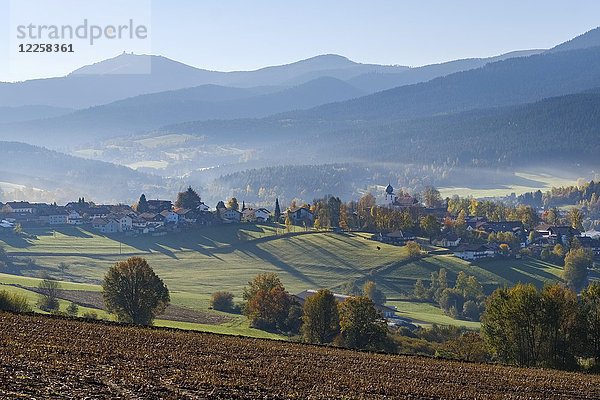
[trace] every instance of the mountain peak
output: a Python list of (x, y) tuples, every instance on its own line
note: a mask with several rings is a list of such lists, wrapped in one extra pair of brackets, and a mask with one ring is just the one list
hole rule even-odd
[(71, 73), (70, 75), (95, 75), (120, 74), (147, 73), (151, 68), (153, 56), (130, 53), (123, 52), (123, 53), (114, 57), (81, 67)]
[(314, 61), (327, 62), (345, 64), (354, 64), (356, 63), (352, 61), (346, 57), (341, 55), (330, 53), (328, 54), (324, 54), (311, 57), (303, 61)]
[(118, 56), (91, 64), (80, 68), (72, 72), (70, 75), (118, 75), (141, 74), (150, 74), (158, 68), (171, 68), (184, 69), (189, 71), (198, 69), (162, 56), (129, 53), (123, 52)]
[[(358, 64), (343, 56), (335, 54), (322, 54), (324, 55), (319, 55), (287, 64), (287, 65), (292, 66), (308, 66), (321, 70), (338, 69), (352, 67), (358, 65)], [(272, 67), (265, 67), (268, 68), (274, 68)]]

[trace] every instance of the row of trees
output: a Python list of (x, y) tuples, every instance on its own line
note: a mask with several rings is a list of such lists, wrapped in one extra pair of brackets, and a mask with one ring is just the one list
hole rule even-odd
[(407, 231), (414, 231), (419, 230), (429, 237), (433, 237), (437, 235), (441, 226), (435, 217), (430, 215), (421, 215), (418, 208), (401, 210), (377, 206), (375, 197), (371, 194), (365, 194), (358, 202), (354, 201), (343, 203), (338, 197), (328, 196), (314, 201), (311, 210), (315, 216), (315, 228), (335, 228), (387, 232), (400, 230)]
[(340, 304), (329, 290), (324, 289), (319, 291), (314, 295), (306, 299), (303, 309), (303, 317), (302, 334), (304, 341), (322, 344), (334, 342), (347, 347), (374, 350), (379, 350), (385, 347), (388, 332), (386, 323), (376, 309), (372, 300), (365, 296), (349, 297)]
[(331, 291), (324, 289), (306, 298), (302, 307), (286, 291), (282, 283), (276, 274), (267, 273), (256, 276), (245, 289), (243, 295), (245, 302), (244, 311), (254, 327), (267, 330), (274, 330), (296, 334), (300, 333), (306, 342), (323, 344), (332, 343), (348, 347), (375, 350), (384, 348), (387, 340), (387, 325), (376, 308), (374, 300), (378, 302), (385, 302), (385, 297), (373, 282), (367, 282), (364, 287), (365, 294), (361, 296), (352, 296), (339, 303)]
[(436, 272), (432, 272), (429, 286), (425, 285), (422, 279), (418, 279), (415, 284), (414, 291), (414, 296), (417, 300), (436, 302), (445, 313), (455, 318), (462, 318), (475, 321), (478, 321), (484, 309), (484, 302), (485, 300), (483, 288), (475, 276), (468, 276), (464, 271), (460, 271), (457, 276), (455, 282), (454, 287), (450, 287), (448, 283), (447, 271), (443, 268)]
[(600, 284), (594, 283), (581, 293), (580, 299), (575, 292), (559, 285), (546, 286), (542, 291), (531, 285), (519, 284), (511, 288), (498, 289), (487, 300), (485, 312), (482, 319), (482, 334), (497, 358), (503, 362), (527, 366), (539, 366), (569, 369), (577, 368), (579, 358), (592, 358), (597, 366), (600, 359)]
[(596, 182), (594, 181), (586, 182), (580, 181), (577, 186), (555, 187), (545, 193), (539, 191), (523, 194), (518, 197), (519, 202), (537, 207), (554, 207), (564, 205), (575, 205), (579, 204), (584, 205), (597, 203), (600, 195), (600, 181)]
[(520, 221), (527, 226), (532, 227), (539, 223), (539, 218), (534, 208), (530, 206), (526, 205), (511, 206), (503, 203), (490, 200), (479, 200), (472, 198), (462, 198), (458, 196), (454, 196), (448, 200), (448, 212), (453, 215), (456, 215), (463, 218), (469, 216), (484, 217), (491, 221)]

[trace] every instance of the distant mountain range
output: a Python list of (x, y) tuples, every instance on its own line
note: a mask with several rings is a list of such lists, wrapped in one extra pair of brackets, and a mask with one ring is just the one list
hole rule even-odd
[(424, 82), (440, 77), (463, 71), (471, 70), (485, 66), (487, 64), (512, 58), (526, 57), (544, 52), (546, 50), (525, 50), (507, 53), (499, 56), (487, 58), (479, 58), (456, 60), (443, 63), (423, 66), (409, 69), (400, 73), (384, 73), (374, 72), (363, 74), (348, 80), (348, 82), (358, 88), (363, 90), (368, 93), (373, 93), (397, 87)]
[[(0, 83), (0, 106), (18, 106), (41, 105), (71, 108), (86, 108), (144, 94), (188, 88), (205, 85), (212, 85), (245, 88), (255, 88), (263, 86), (275, 86), (279, 89), (295, 86), (323, 77), (330, 77), (346, 81), (367, 94), (397, 86), (424, 81), (451, 73), (474, 68), (502, 59), (539, 53), (541, 50), (522, 51), (491, 58), (459, 60), (443, 64), (414, 68), (357, 63), (337, 55), (323, 55), (286, 65), (263, 68), (255, 71), (231, 72), (210, 71), (196, 68), (159, 56), (125, 54), (78, 69), (65, 77), (34, 80), (14, 83)], [(55, 96), (56, 92), (64, 95)]]
[[(349, 84), (335, 78), (323, 77), (297, 86), (276, 91), (273, 86), (246, 89), (209, 85), (139, 96), (117, 101), (109, 104), (77, 111), (53, 118), (0, 125), (0, 135), (11, 140), (22, 140), (38, 143), (78, 143), (155, 129), (168, 124), (199, 119), (205, 120), (249, 118), (258, 118), (285, 111), (305, 109), (328, 103), (359, 97), (365, 93)], [(48, 134), (52, 135), (51, 142), (44, 141)]]
[[(600, 29), (596, 29), (548, 50), (525, 50), (490, 58), (460, 60), (415, 68), (357, 63), (337, 55), (324, 55), (286, 65), (263, 68), (255, 71), (225, 72), (202, 70), (163, 57), (126, 54), (78, 69), (66, 77), (0, 84), (0, 139), (25, 142), (68, 150), (89, 143), (88, 154), (96, 154), (104, 140), (120, 137), (132, 146), (109, 145), (110, 161), (133, 166), (131, 151), (136, 152), (135, 163), (143, 160), (138, 155), (152, 153), (152, 160), (168, 165), (175, 178), (170, 181), (106, 163), (79, 159), (37, 147), (9, 142), (0, 143), (0, 173), (35, 187), (56, 188), (96, 195), (108, 188), (111, 197), (123, 199), (149, 186), (156, 192), (178, 180), (177, 176), (189, 177), (208, 167), (219, 164), (219, 154), (239, 172), (250, 158), (256, 165), (266, 165), (277, 156), (277, 162), (316, 164), (320, 160), (339, 163), (386, 162), (471, 167), (506, 167), (545, 161), (568, 163), (586, 162), (596, 165), (600, 150)], [(150, 150), (137, 140), (165, 135), (192, 135), (195, 150), (179, 143)], [(242, 175), (236, 175), (235, 184), (242, 188)], [(185, 152), (194, 153), (186, 160)], [(205, 156), (212, 148), (216, 153)]]
[(527, 103), (548, 97), (574, 93), (600, 86), (600, 46), (584, 49), (547, 53), (520, 58), (515, 58), (488, 64), (483, 67), (453, 74), (423, 83), (399, 87), (341, 103), (324, 105), (314, 109), (285, 115), (286, 119), (300, 118), (318, 120), (387, 120), (410, 119), (439, 114), (450, 114), (478, 108), (485, 108)]
[(286, 113), (261, 119), (238, 121), (198, 121), (166, 126), (164, 132), (198, 134), (230, 140), (237, 140), (252, 131), (282, 137), (305, 133), (323, 133), (356, 126), (366, 126), (438, 115), (449, 115), (470, 110), (530, 103), (549, 97), (578, 93), (590, 89), (600, 87), (600, 46), (586, 49), (545, 53), (522, 58), (516, 58), (492, 63), (480, 68), (453, 74), (423, 83), (405, 86), (342, 102), (328, 104), (307, 110)]
[[(118, 97), (144, 90), (150, 91), (205, 81), (214, 82), (209, 84), (140, 95), (69, 113), (56, 113), (57, 117), (50, 113), (30, 114), (30, 118), (0, 118), (0, 137), (6, 140), (23, 140), (32, 143), (48, 145), (85, 143), (103, 138), (158, 129), (162, 126), (190, 121), (229, 120), (244, 118), (259, 118), (290, 111), (308, 109), (321, 105), (353, 99), (387, 88), (425, 81), (454, 72), (477, 68), (497, 60), (539, 54), (538, 50), (511, 53), (494, 58), (460, 60), (443, 64), (414, 68), (358, 64), (343, 57), (332, 55), (321, 56), (284, 66), (271, 67), (249, 72), (223, 73), (196, 69), (161, 57), (125, 55), (76, 70), (65, 78), (48, 79), (0, 86), (0, 90), (24, 91), (10, 100), (17, 103), (29, 92), (35, 92), (36, 101), (43, 103), (46, 89), (66, 94), (62, 96), (51, 96), (52, 101), (59, 99), (62, 105), (88, 104), (93, 100), (101, 104), (109, 98), (104, 95)], [(142, 72), (149, 64), (152, 73), (136, 75), (135, 71)], [(43, 141), (49, 133), (54, 136), (51, 142)], [(222, 86), (226, 83), (243, 87)]]
[(337, 55), (323, 55), (286, 65), (265, 68), (247, 72), (222, 72), (199, 69), (159, 56), (124, 54), (120, 56), (78, 69), (66, 77), (43, 79), (14, 83), (0, 83), (0, 106), (46, 105), (56, 107), (83, 108), (105, 104), (119, 100), (144, 94), (181, 89), (210, 84), (216, 85), (249, 88), (263, 86), (296, 86), (323, 76), (346, 80), (364, 73), (377, 72), (394, 72), (405, 71), (408, 67), (359, 64)]

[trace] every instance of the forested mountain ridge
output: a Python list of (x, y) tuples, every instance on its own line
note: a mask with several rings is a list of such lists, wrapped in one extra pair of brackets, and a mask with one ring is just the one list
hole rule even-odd
[(488, 64), (481, 68), (457, 73), (435, 79), (428, 82), (396, 88), (340, 103), (330, 104), (304, 111), (286, 114), (281, 118), (320, 120), (385, 120), (389, 121), (460, 112), (475, 109), (528, 103), (548, 97), (576, 93), (595, 87), (600, 87), (600, 46), (585, 49), (542, 54), (510, 59)]
[(549, 52), (565, 51), (572, 50), (581, 49), (600, 46), (600, 27), (598, 27), (575, 37), (550, 49)]
[(446, 76), (455, 73), (474, 69), (482, 67), (487, 64), (507, 59), (519, 57), (526, 57), (544, 52), (544, 50), (522, 50), (508, 53), (493, 57), (485, 58), (474, 58), (455, 60), (442, 63), (415, 67), (399, 73), (384, 73), (372, 72), (358, 76), (347, 81), (357, 87), (370, 93), (386, 90), (397, 87), (409, 85), (428, 81), (440, 77)]
[(388, 161), (392, 160), (416, 163), (432, 163), (457, 162), (463, 165), (509, 166), (548, 162), (561, 163), (597, 162), (600, 151), (600, 89), (582, 93), (550, 98), (526, 105), (466, 112), (460, 114), (393, 123), (375, 127), (343, 130), (337, 132), (335, 136), (344, 138), (344, 146), (335, 147), (341, 154), (359, 159), (378, 161)]
[(285, 113), (261, 119), (232, 121), (195, 121), (165, 126), (164, 130), (169, 132), (199, 134), (209, 137), (225, 137), (234, 139), (246, 132), (258, 132), (275, 137), (332, 132), (354, 126), (363, 127), (440, 115), (448, 115), (473, 110), (531, 103), (545, 98), (577, 93), (600, 86), (600, 47), (586, 49), (543, 54), (511, 59), (489, 64), (481, 68), (457, 73), (422, 83), (401, 87), (346, 101), (328, 104), (311, 109)]

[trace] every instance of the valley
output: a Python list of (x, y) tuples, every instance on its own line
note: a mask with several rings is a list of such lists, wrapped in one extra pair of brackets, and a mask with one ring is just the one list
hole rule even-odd
[(307, 2), (77, 1), (0, 2), (0, 15), (7, 15), (0, 67), (0, 399), (255, 399), (600, 400), (600, 48), (599, 3), (591, 0), (540, 2)]

